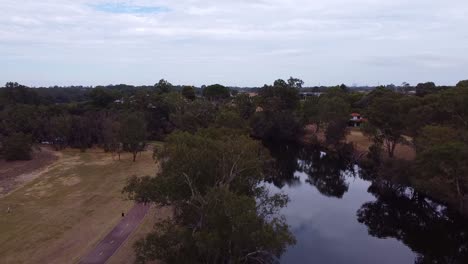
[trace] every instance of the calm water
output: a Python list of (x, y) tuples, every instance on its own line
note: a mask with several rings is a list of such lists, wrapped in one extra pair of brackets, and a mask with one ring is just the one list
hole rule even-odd
[(320, 154), (319, 150), (307, 150), (288, 147), (272, 151), (277, 160), (274, 166), (275, 172), (268, 187), (272, 192), (282, 192), (288, 194), (290, 201), (288, 206), (282, 210), (297, 240), (297, 244), (289, 248), (281, 258), (281, 263), (363, 263), (468, 263), (468, 221), (454, 213), (449, 212), (447, 208), (414, 191), (410, 188), (386, 182), (372, 182), (361, 179), (358, 167), (347, 162), (346, 158)]

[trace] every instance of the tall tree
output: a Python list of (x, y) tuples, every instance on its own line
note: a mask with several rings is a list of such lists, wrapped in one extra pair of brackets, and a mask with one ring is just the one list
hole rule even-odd
[(463, 81), (459, 81), (456, 86), (458, 88), (468, 88), (468, 80), (461, 80)]
[(203, 96), (204, 96), (210, 100), (220, 100), (225, 99), (230, 97), (230, 92), (229, 88), (219, 84), (215, 84), (213, 85), (208, 86), (204, 89), (203, 90)]
[(287, 198), (283, 195), (270, 196), (259, 184), (263, 179), (263, 167), (267, 153), (260, 144), (246, 136), (231, 134), (206, 137), (199, 134), (177, 133), (170, 136), (158, 157), (161, 162), (161, 170), (157, 177), (132, 178), (124, 190), (131, 198), (141, 202), (153, 202), (163, 205), (171, 205), (174, 210), (174, 218), (157, 226), (154, 232), (136, 244), (137, 261), (141, 263), (157, 259), (169, 263), (274, 263), (288, 245), (293, 244), (294, 240), (284, 220), (277, 215), (279, 209), (285, 205)]
[(186, 98), (190, 100), (194, 100), (196, 96), (195, 94), (195, 90), (194, 87), (190, 86), (184, 86), (182, 90), (182, 95)]
[(275, 81), (273, 85), (265, 85), (260, 91), (259, 95), (261, 99), (261, 106), (267, 111), (274, 111), (293, 110), (297, 108), (299, 103), (299, 92), (297, 88), (291, 86), (283, 80), (280, 79)]
[(318, 104), (318, 112), (320, 123), (326, 123), (334, 121), (341, 121), (349, 119), (350, 111), (350, 107), (349, 103), (342, 98), (338, 96), (331, 97), (327, 96), (320, 98)]
[(154, 89), (155, 88), (157, 92), (162, 93), (168, 93), (172, 90), (173, 86), (171, 83), (164, 79), (161, 79), (159, 82), (154, 85)]
[(238, 111), (240, 116), (245, 119), (249, 119), (255, 112), (256, 108), (254, 103), (252, 99), (248, 94), (240, 94), (235, 97), (234, 102), (235, 105), (237, 110)]
[(135, 162), (138, 153), (144, 150), (146, 143), (146, 124), (144, 119), (141, 114), (131, 113), (124, 116), (121, 123), (120, 130), (120, 140), (123, 144), (124, 150), (131, 152), (133, 155), (133, 161)]
[(416, 95), (419, 96), (425, 96), (429, 94), (433, 93), (437, 91), (437, 89), (436, 85), (432, 82), (427, 82), (425, 83), (421, 83), (417, 84), (416, 89)]
[(296, 78), (290, 77), (287, 82), (288, 82), (288, 85), (293, 88), (300, 89), (301, 89), (304, 83), (304, 81), (300, 79)]
[(367, 130), (373, 136), (375, 141), (383, 143), (387, 151), (388, 157), (393, 157), (396, 145), (403, 140), (402, 134), (405, 128), (405, 120), (404, 122), (405, 115), (402, 111), (402, 108), (397, 94), (393, 94), (392, 96), (379, 97), (374, 99), (367, 112), (367, 116), (369, 120), (369, 124), (371, 129)]
[(419, 155), (418, 156), (418, 167), (422, 175), (426, 180), (439, 181), (442, 183), (441, 184), (430, 186), (430, 189), (436, 193), (441, 191), (437, 188), (443, 188), (443, 185), (448, 185), (458, 201), (461, 212), (465, 209), (465, 201), (468, 188), (468, 165), (466, 161), (468, 160), (468, 144), (461, 142), (447, 142), (445, 143), (436, 145), (428, 148)]
[(8, 161), (23, 160), (29, 160), (33, 157), (31, 156), (32, 150), (32, 141), (31, 136), (21, 133), (15, 133), (2, 139), (4, 140), (0, 143), (4, 158)]

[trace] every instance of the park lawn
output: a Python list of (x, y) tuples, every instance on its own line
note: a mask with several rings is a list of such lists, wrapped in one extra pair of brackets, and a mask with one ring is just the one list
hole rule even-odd
[[(0, 199), (0, 263), (75, 263), (98, 243), (120, 220), (122, 212), (128, 211), (132, 207), (133, 202), (125, 200), (121, 192), (126, 180), (130, 176), (155, 175), (156, 165), (152, 158), (152, 151), (147, 151), (139, 155), (136, 162), (132, 162), (131, 154), (123, 154), (120, 161), (112, 159), (111, 155), (98, 150), (91, 150), (85, 153), (74, 150), (64, 150), (61, 158), (50, 167), (44, 174), (8, 195)], [(6, 213), (8, 207), (12, 208), (12, 213)]]

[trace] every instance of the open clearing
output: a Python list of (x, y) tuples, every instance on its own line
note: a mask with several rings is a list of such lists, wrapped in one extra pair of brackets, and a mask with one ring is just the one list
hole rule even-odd
[[(121, 213), (126, 211), (133, 206), (133, 201), (125, 201), (121, 191), (128, 177), (134, 175), (155, 175), (156, 166), (153, 160), (151, 151), (144, 152), (133, 164), (130, 154), (123, 154), (121, 161), (113, 160), (110, 154), (97, 150), (91, 150), (85, 153), (74, 150), (66, 150), (61, 152), (62, 157), (39, 176), (8, 195), (0, 199), (0, 259), (2, 263), (75, 263), (95, 246), (121, 219)], [(130, 243), (125, 243), (116, 254), (127, 260), (133, 257)], [(141, 238), (141, 230), (149, 230), (153, 221), (145, 220), (142, 227), (137, 230)], [(8, 206), (12, 209), (12, 213), (7, 213)]]
[[(373, 142), (358, 129), (352, 128), (350, 132), (346, 137), (346, 142), (353, 143), (357, 151), (362, 153), (367, 152), (372, 143)], [(396, 158), (407, 160), (411, 160), (415, 159), (416, 155), (415, 150), (410, 146), (401, 144), (397, 144), (394, 154)], [(413, 140), (408, 137), (404, 137), (409, 141)]]
[(48, 165), (52, 164), (54, 162), (59, 158), (61, 153), (52, 151), (49, 147), (42, 147), (32, 152), (33, 159), (28, 161), (18, 161), (8, 162), (4, 160), (0, 160), (0, 198), (15, 190), (15, 189), (32, 180), (38, 176), (44, 171), (48, 169)]

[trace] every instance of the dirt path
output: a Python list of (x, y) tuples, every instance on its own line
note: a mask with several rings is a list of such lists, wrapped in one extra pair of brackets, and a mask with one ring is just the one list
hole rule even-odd
[(128, 213), (101, 242), (98, 243), (94, 249), (81, 259), (80, 264), (104, 264), (118, 249), (125, 241), (128, 237), (138, 226), (141, 222), (151, 206), (147, 206), (149, 205), (136, 204)]

